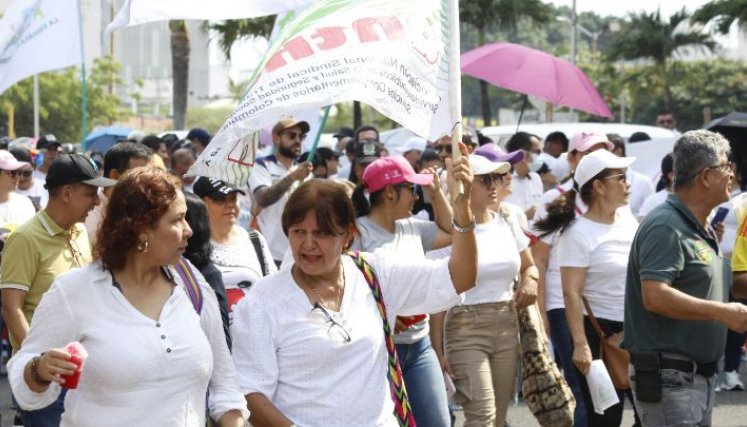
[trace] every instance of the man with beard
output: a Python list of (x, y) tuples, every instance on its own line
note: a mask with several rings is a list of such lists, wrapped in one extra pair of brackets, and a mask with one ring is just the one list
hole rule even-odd
[(280, 120), (272, 129), (272, 139), (275, 153), (257, 160), (250, 176), (248, 183), (256, 204), (261, 210), (257, 217), (260, 230), (266, 239), (275, 262), (279, 265), (288, 247), (288, 241), (282, 229), (281, 222), (282, 212), (290, 194), (310, 173), (312, 169), (311, 163), (307, 162), (297, 164), (296, 160), (301, 154), (303, 141), (310, 128), (307, 122), (288, 117)]
[[(96, 164), (88, 157), (77, 154), (62, 154), (49, 165), (45, 186), (49, 192), (48, 205), (10, 235), (4, 249), (1, 266), (2, 314), (7, 326), (14, 352), (18, 350), (26, 337), (34, 311), (56, 277), (72, 269), (85, 266), (92, 261), (90, 244), (86, 230), (82, 223), (93, 208), (99, 204), (98, 187), (108, 187), (114, 185), (116, 181), (99, 176)], [(65, 393), (61, 393), (59, 398), (48, 407), (31, 411), (20, 411), (24, 425), (59, 425), (62, 412)]]

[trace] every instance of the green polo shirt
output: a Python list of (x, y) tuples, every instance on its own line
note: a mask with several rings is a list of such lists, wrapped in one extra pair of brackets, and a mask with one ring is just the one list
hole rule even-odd
[[(74, 268), (84, 266), (92, 261), (91, 250), (85, 227), (79, 223), (70, 230), (64, 230), (49, 217), (43, 209), (30, 220), (21, 226), (9, 236), (3, 252), (1, 268), (0, 289), (19, 289), (27, 292), (23, 306), (23, 312), (30, 325), (33, 314), (41, 299), (57, 276)], [(17, 343), (10, 339), (14, 350), (18, 349)]]
[(648, 280), (663, 282), (684, 293), (700, 299), (723, 302), (728, 300), (732, 280), (730, 262), (723, 257), (719, 249), (716, 236), (699, 225), (695, 217), (676, 195), (671, 194), (664, 203), (649, 213), (640, 224), (631, 248), (626, 284), (623, 348), (633, 351), (660, 351), (678, 353), (689, 357), (699, 363), (716, 362), (724, 353), (726, 330), (724, 325), (714, 321), (677, 320), (659, 315), (646, 310), (642, 302), (641, 281)]

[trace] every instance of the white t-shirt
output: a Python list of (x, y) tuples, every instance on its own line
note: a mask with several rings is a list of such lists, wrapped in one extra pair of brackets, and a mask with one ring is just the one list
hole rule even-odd
[(26, 196), (34, 200), (39, 204), (42, 209), (46, 206), (49, 198), (48, 191), (44, 187), (45, 182), (34, 178), (32, 186), (26, 190), (17, 189), (14, 191), (18, 194)]
[(539, 208), (541, 199), (544, 189), (541, 178), (537, 173), (531, 172), (523, 178), (514, 173), (512, 184), (513, 192), (504, 200), (519, 206), (525, 212), (533, 206)]
[(560, 237), (558, 245), (560, 267), (587, 267), (587, 275), (583, 294), (587, 299), (596, 317), (616, 321), (623, 321), (625, 284), (630, 250), (638, 225), (632, 215), (620, 212), (613, 224), (604, 224), (592, 221), (584, 217), (578, 217)]
[[(290, 265), (263, 279), (251, 288), (247, 297), (236, 307), (234, 323), (232, 327), (234, 361), (242, 394), (262, 393), (286, 416), (298, 425), (306, 427), (397, 426), (387, 375), (388, 366), (381, 315), (371, 291), (362, 274), (350, 257), (342, 255), (345, 285), (339, 312), (328, 312), (344, 328), (352, 341), (346, 343), (336, 338), (338, 327), (332, 328), (320, 311), (313, 308), (306, 295), (292, 277)], [(451, 284), (447, 260), (414, 262), (380, 253), (364, 253), (379, 279), (390, 325), (393, 329), (395, 313), (406, 315), (444, 311), (461, 301)]]
[(670, 193), (667, 189), (663, 189), (647, 197), (639, 209), (638, 213), (638, 217), (642, 219), (644, 217), (656, 207), (664, 202), (667, 198)]
[[(432, 243), (438, 231), (438, 227), (434, 222), (412, 218), (401, 219), (395, 222), (395, 232), (391, 233), (375, 223), (367, 216), (356, 218), (356, 227), (361, 235), (356, 235), (350, 250), (369, 252), (381, 251), (388, 254), (411, 260), (424, 260), (426, 251), (431, 249)], [(427, 318), (414, 324), (408, 330), (395, 335), (395, 343), (400, 344), (413, 344), (428, 335), (428, 323)]]
[[(517, 223), (512, 220), (512, 224), (508, 224), (501, 216), (494, 212), (490, 212), (492, 219), (488, 222), (476, 225), (475, 229), (478, 254), (478, 267), (476, 283), (475, 287), (464, 293), (463, 305), (471, 305), (507, 301), (513, 299), (513, 282), (520, 270), (521, 265), (520, 252), (528, 247), (529, 241)], [(445, 258), (449, 256), (452, 246), (434, 251), (430, 251), (427, 255), (428, 258)]]
[[(290, 195), (298, 186), (299, 183), (297, 180), (275, 203), (262, 209), (257, 217), (260, 231), (267, 241), (273, 260), (282, 260), (285, 253), (289, 245), (288, 240), (282, 229), (281, 219), (284, 208)], [(255, 164), (249, 179), (249, 187), (254, 195), (258, 189), (271, 186), (286, 176), (290, 172), (281, 163), (277, 162), (274, 156), (268, 156), (260, 163)]]
[(60, 386), (54, 383), (43, 393), (34, 393), (23, 380), (24, 367), (34, 357), (51, 348), (60, 348), (73, 341), (79, 341), (89, 353), (77, 388), (66, 394), (61, 426), (118, 426), (149, 425), (183, 427), (201, 427), (205, 425), (205, 398), (208, 387), (210, 392), (210, 416), (217, 419), (228, 410), (239, 409), (248, 417), (243, 396), (239, 391), (235, 370), (226, 343), (217, 299), (196, 268), (192, 267), (204, 296), (202, 312), (198, 315), (184, 289), (179, 275), (172, 271), (178, 287), (166, 301), (157, 321), (147, 317), (131, 305), (119, 289), (112, 285), (112, 275), (97, 262), (79, 269), (74, 269), (58, 277), (44, 296), (35, 312), (29, 333), (20, 350), (8, 364), (8, 375), (14, 395), (22, 407), (28, 410), (41, 409), (51, 404), (60, 394)]
[(8, 194), (8, 201), (0, 203), (0, 225), (12, 224), (18, 226), (19, 226), (35, 216), (36, 211), (31, 201), (28, 197), (12, 192)]
[(632, 212), (636, 218), (640, 218), (640, 209), (646, 199), (650, 196), (655, 193), (655, 188), (650, 178), (643, 174), (628, 168), (626, 174), (627, 181), (630, 185), (630, 190), (629, 205)]

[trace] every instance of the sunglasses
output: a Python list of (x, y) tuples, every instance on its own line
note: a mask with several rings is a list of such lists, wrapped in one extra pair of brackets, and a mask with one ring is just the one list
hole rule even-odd
[(407, 183), (401, 183), (403, 184), (398, 184), (393, 186), (396, 190), (405, 189), (412, 192), (413, 195), (417, 195), (417, 186), (413, 184)]
[(435, 150), (439, 153), (443, 152), (444, 151), (448, 154), (452, 154), (452, 147), (449, 143), (449, 145), (437, 145), (435, 146)]
[(291, 131), (284, 131), (283, 134), (287, 135), (290, 139), (294, 139), (298, 138), (302, 141), (306, 140), (307, 134), (299, 132)]
[(503, 182), (503, 178), (506, 174), (486, 174), (484, 175), (480, 175), (480, 180), (483, 185), (489, 188), (490, 187), (494, 184), (499, 184)]

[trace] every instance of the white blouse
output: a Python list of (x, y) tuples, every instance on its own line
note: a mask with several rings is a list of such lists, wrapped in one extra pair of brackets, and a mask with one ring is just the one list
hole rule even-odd
[[(283, 414), (299, 425), (306, 427), (397, 426), (387, 376), (388, 365), (381, 317), (371, 291), (359, 269), (348, 256), (342, 256), (345, 286), (339, 312), (328, 312), (343, 329), (328, 322), (321, 311), (312, 307), (303, 291), (295, 282), (291, 273), (291, 264), (283, 267), (278, 273), (264, 278), (251, 288), (246, 298), (237, 305), (232, 329), (234, 358), (241, 390), (245, 394), (260, 393), (267, 397)], [(446, 260), (432, 261), (428, 260), (416, 261), (388, 256), (381, 253), (364, 253), (365, 258), (372, 266), (380, 282), (390, 324), (393, 328), (395, 314), (410, 315), (443, 311), (460, 302), (451, 282)], [(346, 333), (351, 342), (344, 342)]]
[(8, 375), (13, 393), (21, 407), (27, 410), (41, 409), (52, 403), (60, 393), (60, 386), (54, 382), (42, 394), (31, 391), (23, 378), (24, 368), (32, 358), (51, 348), (61, 348), (71, 341), (80, 341), (89, 354), (80, 377), (78, 388), (67, 392), (61, 426), (124, 426), (141, 425), (145, 419), (151, 425), (182, 427), (187, 426), (201, 427), (205, 425), (206, 391), (210, 391), (209, 405), (210, 415), (216, 420), (227, 411), (238, 409), (248, 418), (245, 402), (236, 382), (236, 373), (226, 343), (216, 296), (197, 270), (193, 269), (203, 291), (204, 301), (201, 316), (196, 313), (178, 275), (173, 274), (180, 290), (173, 292), (163, 307), (159, 320), (149, 318), (133, 307), (113, 284), (111, 274), (98, 263), (73, 270), (58, 277), (44, 296), (34, 314), (29, 333), (20, 350), (8, 363)]

